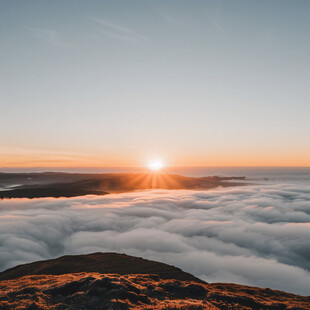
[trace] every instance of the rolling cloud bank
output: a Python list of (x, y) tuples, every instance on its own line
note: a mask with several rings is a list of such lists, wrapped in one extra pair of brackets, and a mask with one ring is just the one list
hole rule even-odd
[(157, 190), (101, 196), (88, 196), (66, 199), (13, 199), (0, 201), (0, 270), (28, 262), (56, 257), (66, 254), (77, 254), (101, 251), (115, 251), (172, 264), (199, 277), (208, 282), (231, 282), (283, 290), (304, 295), (310, 295), (310, 188), (306, 186), (282, 185), (260, 185), (200, 191), (185, 191)]

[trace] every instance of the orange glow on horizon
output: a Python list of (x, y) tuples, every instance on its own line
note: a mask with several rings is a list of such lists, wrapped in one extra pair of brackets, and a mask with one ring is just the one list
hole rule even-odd
[(179, 189), (180, 185), (174, 178), (167, 174), (158, 172), (151, 172), (149, 173), (143, 173), (139, 174), (135, 177), (129, 182), (129, 186), (132, 187), (139, 189), (143, 189), (147, 188), (154, 189), (158, 189), (162, 188), (169, 189)]
[[(184, 154), (185, 155), (173, 154), (167, 157), (169, 163), (168, 167), (230, 167), (310, 167), (310, 154), (306, 153), (287, 153), (281, 152), (270, 154), (266, 154), (262, 152), (258, 154), (252, 154), (241, 152), (231, 154), (215, 153), (205, 155), (203, 154), (190, 155)], [(117, 156), (85, 156), (67, 155), (65, 156), (57, 154), (21, 154), (0, 154), (0, 168), (42, 168), (46, 167), (55, 168), (88, 168), (139, 167), (144, 168), (142, 155), (135, 157), (131, 154), (127, 156), (122, 154)], [(153, 161), (150, 165), (154, 171), (163, 167), (163, 163), (159, 161)]]

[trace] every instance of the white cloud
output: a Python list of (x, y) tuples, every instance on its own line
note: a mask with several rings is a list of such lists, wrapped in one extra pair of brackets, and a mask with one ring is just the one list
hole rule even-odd
[(244, 284), (275, 288), (302, 294), (309, 295), (310, 285), (310, 188), (285, 185), (272, 185), (268, 186), (256, 186), (238, 187), (205, 191), (173, 191), (159, 190), (100, 196), (91, 196), (66, 199), (16, 199), (0, 201), (0, 269), (4, 270), (17, 264), (69, 254), (87, 253), (97, 251), (116, 251), (169, 263), (190, 272), (207, 281), (228, 282), (238, 282)]

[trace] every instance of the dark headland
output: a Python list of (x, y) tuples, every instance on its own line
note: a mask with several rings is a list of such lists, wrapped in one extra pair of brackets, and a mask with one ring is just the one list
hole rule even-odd
[(111, 193), (115, 193), (128, 192), (136, 190), (157, 189), (175, 189), (202, 190), (209, 189), (221, 186), (222, 187), (245, 185), (245, 177), (220, 177), (216, 176), (200, 177), (189, 177), (160, 173), (120, 173), (98, 174), (81, 174), (53, 172), (48, 172), (44, 173), (0, 173), (0, 199), (7, 198), (17, 198), (64, 197), (71, 197), (87, 195), (103, 195)]

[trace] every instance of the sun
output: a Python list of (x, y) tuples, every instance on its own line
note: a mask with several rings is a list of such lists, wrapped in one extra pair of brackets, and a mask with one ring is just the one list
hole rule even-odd
[(162, 162), (163, 161), (158, 160), (154, 160), (152, 161), (148, 164), (148, 168), (152, 170), (153, 171), (157, 171), (163, 168), (164, 166)]

